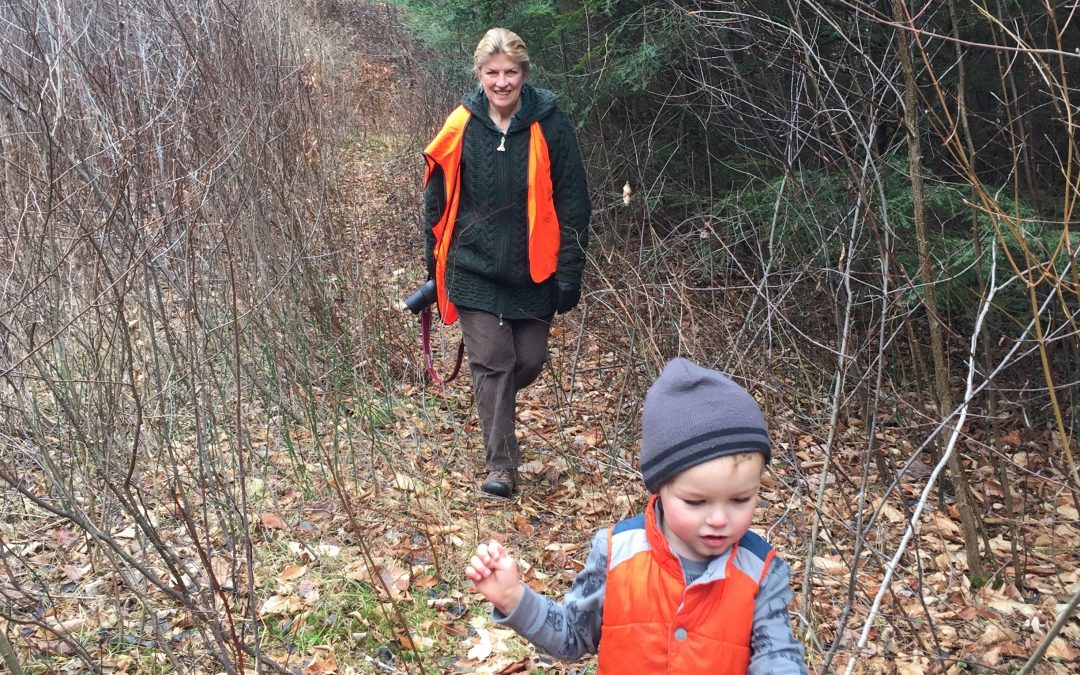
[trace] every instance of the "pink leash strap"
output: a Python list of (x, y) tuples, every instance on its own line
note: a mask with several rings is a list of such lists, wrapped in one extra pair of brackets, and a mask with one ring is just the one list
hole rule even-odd
[(444, 379), (440, 377), (434, 369), (431, 342), (431, 330), (432, 312), (430, 306), (420, 312), (422, 348), (426, 370), (431, 379), (437, 384), (446, 384), (458, 376), (463, 359), (464, 349), (463, 341), (459, 342), (454, 368), (449, 376)]

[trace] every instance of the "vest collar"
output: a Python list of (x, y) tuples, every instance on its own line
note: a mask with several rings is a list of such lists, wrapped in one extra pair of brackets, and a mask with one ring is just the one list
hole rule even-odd
[[(663, 511), (661, 502), (656, 494), (651, 497), (645, 512), (645, 529), (651, 553), (659, 565), (666, 571), (680, 578), (684, 578), (681, 562), (679, 558), (671, 549), (670, 544), (662, 530)], [(738, 545), (737, 542), (724, 553), (710, 560), (705, 571), (692, 585), (698, 585), (724, 579), (726, 575), (728, 564)]]

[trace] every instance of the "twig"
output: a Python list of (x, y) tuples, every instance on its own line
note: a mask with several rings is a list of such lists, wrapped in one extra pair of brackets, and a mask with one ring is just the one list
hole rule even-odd
[(12, 675), (23, 675), (24, 672), (14, 651), (13, 647), (8, 638), (5, 631), (0, 630), (0, 653), (3, 657), (4, 664)]
[[(996, 294), (995, 275), (996, 265), (991, 265), (991, 275), (988, 286), (989, 292), (981, 301), (977, 318), (970, 339), (964, 401), (961, 405), (957, 422), (952, 426), (947, 445), (926, 484), (909, 521), (903, 537), (892, 559), (886, 563), (886, 572), (873, 601), (856, 648), (849, 659), (844, 675), (851, 675), (855, 665), (857, 652), (867, 644), (870, 631), (878, 612), (883, 597), (888, 589), (898, 564), (918, 526), (923, 510), (940, 474), (944, 469), (954, 451), (960, 432), (964, 425), (974, 390), (974, 377), (977, 370), (976, 355), (981, 326)], [(992, 249), (992, 259), (996, 264), (996, 249)]]
[(1052, 625), (1036, 650), (1022, 668), (1017, 675), (1026, 675), (1031, 672), (1036, 665), (1040, 661), (1054, 639), (1059, 633), (1067, 622), (1075, 613), (1080, 603), (1080, 586), (1070, 600), (1070, 601), (1058, 616), (1054, 624)]

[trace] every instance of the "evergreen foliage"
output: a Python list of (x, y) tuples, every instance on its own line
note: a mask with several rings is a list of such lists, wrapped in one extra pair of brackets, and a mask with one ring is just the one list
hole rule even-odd
[[(888, 230), (889, 256), (909, 287), (908, 306), (922, 302), (901, 88), (899, 41), (906, 41), (918, 63), (924, 195), (938, 297), (955, 332), (967, 331), (978, 305), (979, 273), (986, 279), (996, 245), (999, 278), (1017, 273), (1008, 262), (1050, 260), (1065, 273), (1074, 235), (1064, 241), (1063, 220), (1069, 201), (1060, 199), (1068, 136), (1048, 73), (1080, 76), (1076, 58), (1047, 69), (1031, 59), (1011, 61), (992, 49), (957, 50), (955, 44), (928, 37), (954, 35), (973, 45), (1005, 40), (1001, 25), (1024, 21), (1032, 47), (1058, 50), (1057, 30), (1067, 18), (1060, 7), (1032, 15), (1021, 2), (998, 2), (992, 14), (958, 3), (929, 4), (914, 20), (927, 32), (917, 37), (890, 24), (887, 5), (749, 0), (733, 2), (615, 0), (484, 2), (453, 0), (394, 0), (418, 36), (440, 56), (436, 67), (454, 74), (453, 87), (472, 87), (471, 50), (486, 28), (500, 24), (518, 32), (529, 46), (534, 67), (531, 80), (560, 94), (560, 104), (579, 125), (598, 205), (618, 204), (623, 182), (632, 182), (643, 224), (613, 219), (610, 232), (630, 239), (640, 227), (661, 238), (678, 240), (697, 227), (702, 235), (690, 245), (676, 247), (694, 266), (693, 279), (710, 286), (750, 261), (777, 274), (798, 271), (828, 280), (842, 256), (855, 256), (852, 269), (868, 283), (859, 290), (876, 294), (869, 277), (880, 273), (880, 232)], [(1031, 310), (1024, 284), (1013, 283), (997, 296), (997, 309), (1012, 317)], [(964, 158), (957, 115), (961, 109), (975, 158)], [(994, 196), (976, 200), (972, 185)]]

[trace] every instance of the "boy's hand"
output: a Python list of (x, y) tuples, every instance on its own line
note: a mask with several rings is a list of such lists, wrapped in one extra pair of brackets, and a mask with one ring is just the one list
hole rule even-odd
[(478, 590), (504, 615), (509, 615), (515, 609), (523, 594), (516, 562), (498, 542), (492, 541), (480, 544), (465, 570), (466, 576), (474, 582)]

